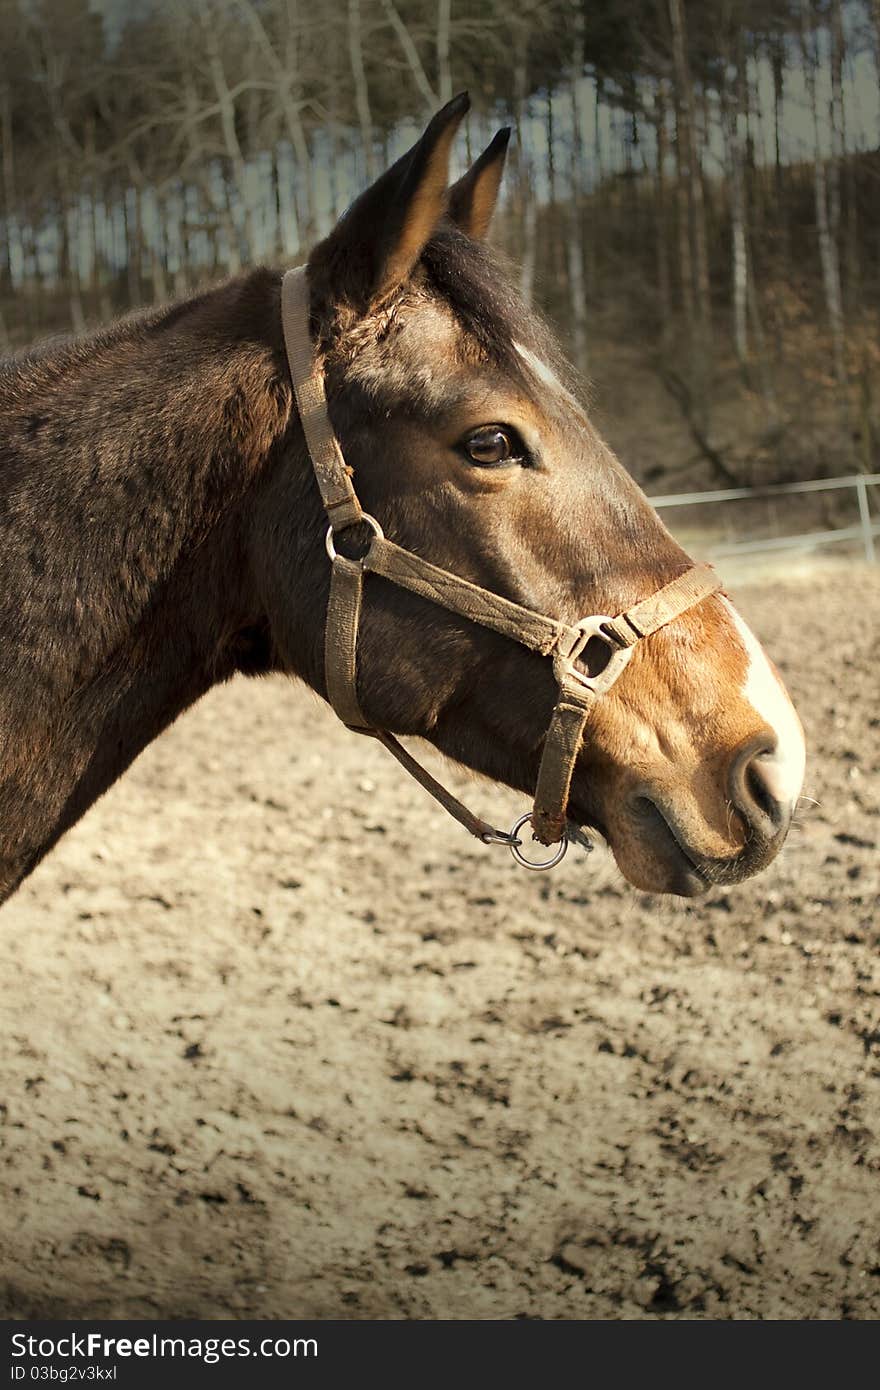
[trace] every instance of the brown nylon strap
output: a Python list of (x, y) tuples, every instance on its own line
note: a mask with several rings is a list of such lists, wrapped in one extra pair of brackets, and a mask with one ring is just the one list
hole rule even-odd
[(577, 630), (557, 620), (541, 615), (438, 567), (385, 539), (375, 537), (364, 560), (365, 568), (482, 626), (488, 627), (543, 655), (551, 654), (562, 640), (571, 642), (577, 638)]
[(564, 681), (546, 736), (535, 793), (531, 825), (535, 837), (542, 845), (556, 844), (565, 834), (569, 794), (575, 763), (581, 746), (585, 726), (597, 697), (586, 688), (573, 680)]
[(337, 716), (349, 727), (361, 729), (369, 726), (359, 706), (356, 689), (357, 642), (363, 587), (363, 570), (360, 563), (337, 554), (332, 564), (330, 592), (326, 617), (324, 665), (328, 699)]
[(310, 333), (310, 290), (305, 267), (285, 273), (282, 282), (282, 327), (299, 414), (320, 492), (334, 530), (341, 530), (361, 519), (362, 510), (328, 415), (322, 370), (313, 349)]
[(490, 842), (504, 837), (488, 823), (475, 815), (412, 757), (393, 735), (383, 730), (363, 729), (358, 732), (368, 733), (377, 738), (415, 780), (455, 819), (476, 838)]
[(632, 646), (641, 638), (649, 635), (679, 616), (704, 598), (719, 590), (723, 585), (709, 565), (694, 567), (604, 625), (604, 630), (610, 634), (623, 646)]

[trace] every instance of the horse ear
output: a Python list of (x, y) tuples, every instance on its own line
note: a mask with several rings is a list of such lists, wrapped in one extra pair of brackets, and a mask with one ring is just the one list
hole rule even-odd
[(508, 126), (500, 130), (488, 147), (462, 178), (453, 185), (449, 192), (449, 216), (466, 234), (478, 240), (486, 236), (496, 203), (503, 173), (508, 145), (512, 131)]
[(460, 93), (435, 114), (419, 141), (353, 203), (327, 239), (317, 247), (309, 261), (311, 278), (324, 278), (333, 295), (363, 310), (385, 298), (407, 279), (446, 210), (450, 152), (453, 139), (470, 103), (468, 93)]

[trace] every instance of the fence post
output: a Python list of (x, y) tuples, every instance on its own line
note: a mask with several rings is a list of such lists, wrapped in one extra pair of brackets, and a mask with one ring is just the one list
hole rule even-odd
[(858, 479), (856, 483), (860, 518), (863, 533), (865, 554), (866, 560), (870, 563), (875, 562), (875, 551), (867, 493), (867, 487), (864, 479)]

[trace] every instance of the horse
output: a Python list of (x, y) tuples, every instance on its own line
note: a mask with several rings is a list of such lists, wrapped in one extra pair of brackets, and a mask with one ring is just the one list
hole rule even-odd
[[(0, 383), (0, 901), (5, 901), (65, 832), (171, 722), (219, 681), (280, 671), (328, 698), (331, 574), (324, 543), (327, 523), (282, 318), (282, 271), (259, 267), (210, 290), (123, 319), (88, 336), (43, 345), (1, 364)], [(414, 146), (362, 193), (307, 259), (304, 308), (309, 355), (320, 375), (331, 442), (375, 530), (423, 565), (569, 632), (584, 613), (618, 615), (681, 583), (692, 563), (595, 430), (548, 327), (523, 303), (486, 239), (501, 183), (509, 131), (501, 131), (468, 171), (450, 186), (451, 144), (470, 103), (464, 93), (439, 110)], [(570, 744), (564, 822), (604, 836), (623, 875), (639, 890), (688, 896), (742, 880), (769, 864), (784, 841), (805, 772), (804, 733), (777, 671), (716, 582), (638, 640)], [(544, 654), (379, 573), (352, 557), (352, 539), (365, 530), (358, 514), (330, 532), (361, 577), (349, 684), (365, 726), (424, 739), (457, 763), (522, 792), (534, 791), (560, 692)]]

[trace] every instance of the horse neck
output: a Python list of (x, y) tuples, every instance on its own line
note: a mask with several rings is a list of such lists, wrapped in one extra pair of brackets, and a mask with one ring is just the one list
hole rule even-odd
[(266, 661), (260, 607), (249, 580), (246, 556), (250, 493), (282, 441), (289, 417), (289, 396), (279, 386), (279, 353), (256, 335), (224, 342), (216, 326), (224, 318), (209, 298), (194, 303), (188, 319), (183, 306), (69, 351), (64, 361), (21, 370), (0, 414), (0, 448), (16, 488), (14, 505), (0, 494), (0, 541), (6, 542), (0, 614), (0, 902), (152, 739), (211, 685), (247, 665)]

